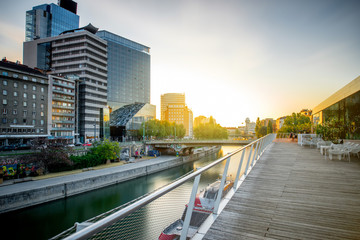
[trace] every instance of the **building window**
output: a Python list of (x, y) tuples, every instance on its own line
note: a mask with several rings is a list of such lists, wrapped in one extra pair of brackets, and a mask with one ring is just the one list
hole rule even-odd
[[(23, 119), (23, 123), (26, 124), (26, 119)], [(25, 131), (23, 132), (26, 132), (26, 129), (24, 129)]]
[(41, 92), (44, 93), (44, 89), (45, 88), (41, 87)]
[(44, 95), (41, 95), (41, 100), (44, 100)]
[(17, 109), (13, 109), (13, 114), (16, 115), (17, 113)]
[(32, 99), (36, 99), (36, 95), (34, 93), (32, 96)]
[(34, 118), (32, 121), (33, 126), (34, 125), (36, 124), (36, 120)]
[(4, 76), (8, 76), (8, 72), (3, 71), (2, 74)]
[(13, 123), (16, 124), (17, 123), (17, 119), (15, 119), (17, 118), (13, 119)]
[(41, 78), (41, 83), (45, 83), (46, 82), (42, 79)]
[(18, 74), (13, 74), (13, 78), (18, 78)]
[(7, 109), (2, 109), (2, 114), (6, 115), (7, 113)]
[(44, 131), (44, 129), (40, 129), (40, 133), (43, 133)]
[(14, 101), (14, 106), (17, 106), (18, 104), (18, 103), (15, 99)]
[(40, 107), (42, 109), (44, 109), (44, 104), (41, 104)]
[(27, 93), (23, 93), (23, 97), (26, 98), (27, 98)]
[(37, 82), (37, 79), (36, 78), (32, 78), (33, 83), (34, 82)]
[(41, 116), (43, 117), (44, 116), (44, 112), (41, 112)]
[(27, 89), (27, 84), (24, 84), (24, 89)]
[(23, 112), (23, 116), (26, 117), (27, 115), (27, 110), (24, 110)]
[(44, 120), (40, 120), (40, 125), (43, 126), (44, 124)]
[(25, 107), (27, 107), (27, 102), (25, 100), (23, 103), (24, 108)]
[(36, 133), (39, 133), (40, 132), (39, 129), (36, 129)]
[(7, 90), (4, 89), (3, 91), (3, 95), (6, 96), (7, 96)]
[(34, 117), (36, 116), (36, 112), (34, 110), (32, 113), (33, 118)]
[(17, 97), (18, 96), (18, 92), (14, 91), (14, 97)]
[(3, 85), (6, 86), (7, 86), (7, 81), (5, 80), (3, 80)]
[(36, 103), (32, 103), (32, 107), (35, 108), (36, 108)]
[(28, 77), (27, 76), (23, 76), (24, 81), (25, 80), (28, 80)]
[(3, 105), (7, 105), (7, 99), (3, 99), (2, 103), (3, 101)]
[(33, 91), (36, 91), (36, 86), (33, 86), (32, 90), (33, 88)]
[(2, 118), (2, 123), (5, 124), (7, 123), (7, 118)]
[(16, 82), (14, 82), (14, 88), (17, 88), (18, 87), (18, 83)]

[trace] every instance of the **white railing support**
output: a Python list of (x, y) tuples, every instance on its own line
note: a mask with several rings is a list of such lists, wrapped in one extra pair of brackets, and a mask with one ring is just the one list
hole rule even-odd
[(227, 176), (227, 174), (231, 157), (229, 157), (226, 162), (226, 164), (223, 173), (221, 181), (218, 192), (216, 200), (214, 204), (214, 209), (213, 213), (216, 214), (218, 214), (219, 207), (222, 196), (223, 191), (225, 184)]
[(253, 147), (253, 145), (251, 145), (250, 150), (250, 152), (248, 158), (247, 165), (245, 171), (244, 175), (245, 173), (245, 176), (247, 176), (248, 168), (249, 168), (249, 164), (251, 159)]
[(194, 206), (196, 196), (199, 183), (201, 174), (197, 176), (196, 176), (194, 180), (194, 183), (191, 194), (190, 199), (186, 213), (186, 215), (184, 221), (183, 228), (181, 232), (180, 240), (186, 240), (187, 235), (190, 224), (190, 222)]
[(243, 149), (242, 152), (241, 158), (238, 168), (234, 184), (233, 188), (236, 189), (236, 187), (237, 187), (240, 176), (241, 171), (243, 163), (243, 161), (245, 153), (245, 149)]

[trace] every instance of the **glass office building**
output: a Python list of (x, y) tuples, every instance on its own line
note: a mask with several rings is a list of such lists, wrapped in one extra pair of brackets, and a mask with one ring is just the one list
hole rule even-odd
[(351, 82), (338, 91), (332, 95), (327, 99), (314, 108), (312, 118), (314, 125), (321, 124), (330, 121), (336, 122), (340, 124), (344, 127), (345, 131), (342, 137), (348, 139), (360, 139), (360, 76)]
[(108, 105), (114, 110), (128, 104), (139, 103), (150, 103), (150, 48), (107, 31), (97, 31), (97, 36), (107, 41), (108, 51), (108, 96), (107, 94)]
[(59, 5), (53, 4), (45, 4), (33, 7), (33, 9), (26, 12), (26, 26), (25, 41), (31, 41), (36, 39), (56, 36), (65, 31), (79, 28), (79, 17), (76, 13), (77, 3), (70, 0), (60, 0)]

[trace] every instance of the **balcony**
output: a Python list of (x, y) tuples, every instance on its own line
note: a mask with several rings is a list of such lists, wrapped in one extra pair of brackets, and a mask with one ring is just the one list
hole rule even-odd
[(62, 97), (53, 97), (52, 99), (57, 101), (68, 102), (74, 103), (76, 101), (74, 99), (70, 99)]
[(62, 90), (59, 90), (53, 89), (51, 90), (55, 93), (57, 93), (65, 95), (75, 96), (75, 93), (67, 92), (66, 92)]
[(52, 112), (52, 115), (55, 116), (64, 116), (75, 117), (75, 113), (66, 113)]

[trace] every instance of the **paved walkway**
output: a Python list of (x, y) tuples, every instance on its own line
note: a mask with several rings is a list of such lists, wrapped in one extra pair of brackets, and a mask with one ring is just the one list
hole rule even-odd
[(325, 159), (315, 148), (302, 147), (294, 143), (274, 142), (262, 156), (250, 173), (203, 239), (209, 240), (230, 239), (360, 239), (360, 160), (352, 156), (351, 162)]
[(161, 156), (159, 157), (134, 163), (126, 164), (114, 167), (88, 171), (75, 174), (68, 175), (51, 178), (33, 181), (19, 183), (3, 186), (0, 185), (0, 197), (6, 195), (30, 190), (39, 188), (43, 188), (45, 186), (50, 186), (54, 185), (67, 183), (69, 182), (81, 180), (114, 173), (121, 172), (153, 164), (154, 162), (159, 163), (167, 161), (176, 158), (173, 156)]

